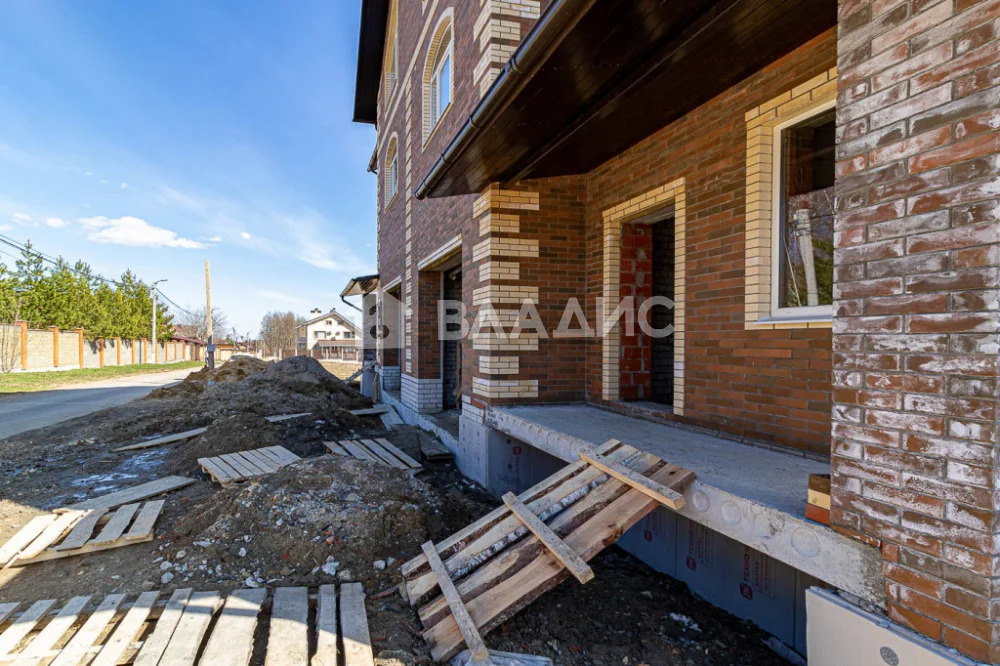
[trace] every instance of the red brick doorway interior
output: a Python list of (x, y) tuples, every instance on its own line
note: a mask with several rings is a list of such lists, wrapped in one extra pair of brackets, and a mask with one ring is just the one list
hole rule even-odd
[(637, 309), (647, 298), (662, 297), (642, 313), (648, 328), (644, 332), (636, 319), (636, 327), (630, 336), (628, 329), (623, 329), (620, 364), (620, 400), (638, 403), (649, 403), (659, 411), (673, 405), (674, 377), (674, 335), (649, 335), (653, 332), (666, 330), (674, 324), (674, 308), (660, 302), (664, 298), (673, 301), (675, 290), (675, 227), (673, 213), (661, 213), (623, 225), (622, 236), (620, 294), (622, 298), (633, 297)]

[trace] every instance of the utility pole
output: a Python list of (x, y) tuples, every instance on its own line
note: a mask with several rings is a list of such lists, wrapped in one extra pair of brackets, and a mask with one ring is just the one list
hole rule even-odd
[(208, 343), (206, 352), (207, 366), (210, 370), (215, 368), (215, 361), (214, 357), (215, 347), (213, 339), (213, 329), (211, 297), (210, 266), (208, 259), (205, 263), (206, 291), (206, 319)]
[(151, 337), (154, 354), (154, 364), (158, 364), (157, 326), (157, 285), (162, 282), (169, 281), (166, 279), (162, 279), (153, 282), (151, 287), (152, 305), (151, 328)]

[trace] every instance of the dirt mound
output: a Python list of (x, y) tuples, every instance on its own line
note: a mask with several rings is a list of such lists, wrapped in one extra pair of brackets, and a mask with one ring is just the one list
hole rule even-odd
[(207, 431), (180, 448), (177, 456), (170, 461), (176, 472), (183, 473), (198, 469), (197, 459), (201, 458), (278, 445), (282, 445), (284, 438), (284, 430), (280, 424), (272, 424), (263, 417), (255, 414), (239, 414), (217, 418), (209, 427)]
[(405, 472), (350, 458), (333, 455), (304, 460), (250, 484), (241, 485), (213, 494), (194, 512), (182, 519), (170, 536), (176, 548), (186, 548), (193, 562), (205, 561), (192, 572), (193, 576), (215, 582), (238, 580), (255, 586), (278, 580), (283, 584), (305, 584), (341, 580), (366, 582), (366, 589), (378, 589), (398, 582), (398, 566), (420, 551), (421, 543), (448, 530), (442, 519), (443, 495)]
[(236, 356), (214, 369), (204, 368), (189, 375), (184, 381), (186, 383), (203, 382), (232, 382), (239, 381), (255, 373), (266, 369), (271, 363), (249, 356)]

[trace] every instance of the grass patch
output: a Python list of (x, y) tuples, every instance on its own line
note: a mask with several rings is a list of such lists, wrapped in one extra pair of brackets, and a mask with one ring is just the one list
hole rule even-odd
[(36, 372), (20, 372), (0, 375), (0, 394), (31, 392), (54, 389), (69, 384), (76, 384), (141, 374), (168, 372), (175, 370), (197, 368), (204, 365), (204, 361), (185, 361), (161, 365), (145, 364), (79, 369), (64, 371)]

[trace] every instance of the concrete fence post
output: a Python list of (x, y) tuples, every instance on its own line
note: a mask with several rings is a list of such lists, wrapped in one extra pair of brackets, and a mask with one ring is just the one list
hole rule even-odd
[(52, 326), (48, 328), (53, 331), (53, 367), (59, 367), (59, 331), (58, 327)]
[(14, 322), (19, 328), (20, 354), (20, 365), (22, 370), (28, 370), (28, 322), (24, 320), (18, 320)]
[(84, 354), (84, 329), (80, 328), (75, 330), (78, 336), (78, 356), (79, 368), (83, 369), (85, 367)]

